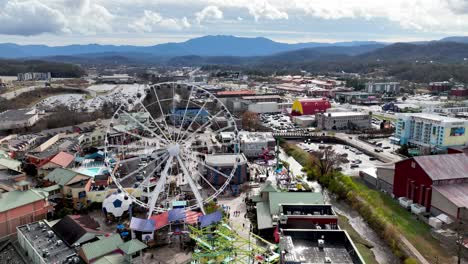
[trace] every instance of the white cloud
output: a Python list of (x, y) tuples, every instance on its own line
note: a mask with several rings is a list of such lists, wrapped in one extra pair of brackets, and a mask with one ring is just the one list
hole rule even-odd
[(129, 25), (129, 27), (139, 32), (153, 32), (158, 29), (175, 30), (181, 30), (185, 28), (189, 28), (191, 26), (186, 17), (181, 19), (167, 18), (162, 17), (159, 13), (149, 10), (145, 10), (143, 17), (139, 18), (133, 23)]
[(204, 21), (210, 19), (222, 19), (223, 17), (223, 12), (216, 6), (211, 5), (204, 8), (204, 9), (199, 12), (198, 11), (195, 15), (196, 22), (199, 24)]
[(257, 21), (262, 18), (273, 20), (282, 19), (288, 19), (288, 15), (286, 12), (282, 11), (277, 7), (271, 4), (270, 3), (269, 1), (265, 0), (256, 0), (251, 2), (248, 6), (249, 13), (254, 17), (256, 21)]
[(55, 9), (49, 7), (36, 0), (31, 0), (27, 1), (2, 1), (4, 2), (0, 7), (0, 34), (13, 35), (35, 35), (43, 33), (61, 33), (69, 31), (66, 27), (67, 22), (62, 13)]

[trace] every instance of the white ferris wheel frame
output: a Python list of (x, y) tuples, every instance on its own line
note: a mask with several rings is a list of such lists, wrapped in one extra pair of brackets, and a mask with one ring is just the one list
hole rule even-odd
[[(197, 160), (189, 154), (208, 155), (193, 150), (188, 153), (183, 152), (185, 147), (191, 148), (191, 145), (197, 134), (203, 129), (213, 125), (213, 120), (217, 122), (215, 118), (222, 114), (228, 117), (227, 123), (226, 127), (213, 132), (214, 133), (219, 133), (229, 128), (234, 129), (234, 137), (232, 142), (234, 143), (234, 154), (240, 154), (238, 128), (233, 116), (229, 111), (222, 101), (218, 99), (215, 95), (198, 85), (192, 83), (182, 82), (165, 82), (149, 86), (150, 92), (154, 92), (156, 101), (145, 106), (142, 101), (146, 98), (146, 94), (141, 96), (135, 104), (141, 106), (141, 110), (147, 113), (155, 126), (154, 130), (143, 124), (122, 108), (133, 104), (129, 102), (127, 104), (123, 103), (113, 115), (111, 121), (108, 125), (105, 140), (105, 165), (111, 176), (113, 181), (119, 190), (124, 193), (136, 204), (144, 208), (148, 209), (148, 219), (155, 212), (163, 212), (168, 210), (168, 208), (161, 208), (156, 206), (158, 199), (164, 190), (168, 176), (168, 172), (174, 161), (178, 164), (182, 171), (182, 177), (187, 180), (189, 186), (195, 197), (197, 203), (186, 208), (191, 210), (200, 209), (205, 215), (204, 205), (214, 199), (225, 190), (234, 176), (238, 166), (239, 159), (237, 158), (232, 170), (228, 175), (206, 164), (205, 161)], [(120, 113), (118, 112), (122, 112), (142, 128), (150, 133), (155, 138), (150, 138), (127, 131), (120, 131), (130, 136), (137, 137), (151, 141), (158, 141), (163, 144), (165, 149), (157, 153), (157, 157), (149, 163), (126, 175), (122, 178), (116, 176), (114, 170), (109, 161), (110, 148), (119, 147), (128, 147), (133, 145), (110, 145), (108, 141), (108, 137), (113, 127), (113, 122)], [(166, 117), (172, 114), (166, 113), (162, 110), (161, 101), (172, 100), (174, 98), (168, 98), (160, 100), (157, 91), (158, 87), (171, 85), (173, 90), (179, 85), (191, 90), (188, 99), (182, 101), (187, 101), (182, 121), (178, 129), (177, 137), (170, 132), (170, 128), (166, 121)], [(198, 170), (193, 172), (206, 182), (210, 188), (214, 190), (214, 193), (204, 199), (198, 190), (190, 171), (185, 164), (184, 159), (197, 162), (206, 168), (219, 174), (226, 179), (222, 185), (218, 188), (214, 187)], [(158, 165), (152, 170), (132, 193), (127, 190), (120, 182), (141, 172), (153, 162)], [(208, 100), (201, 106), (191, 100), (194, 89), (202, 92), (208, 95), (207, 99), (212, 99), (214, 100), (221, 110), (213, 116), (205, 107)], [(161, 176), (158, 181), (147, 202), (143, 202), (132, 194), (133, 192), (142, 191), (157, 170), (162, 169)], [(155, 119), (147, 109), (147, 106), (158, 103), (166, 131), (160, 127)], [(208, 122), (201, 125), (193, 132), (188, 131), (203, 109), (210, 115)], [(183, 127), (190, 103), (200, 107), (196, 115), (184, 132)], [(176, 123), (173, 127), (177, 128)], [(120, 165), (117, 161), (116, 166)], [(165, 163), (164, 167), (161, 166)], [(148, 186), (145, 187), (149, 190)]]

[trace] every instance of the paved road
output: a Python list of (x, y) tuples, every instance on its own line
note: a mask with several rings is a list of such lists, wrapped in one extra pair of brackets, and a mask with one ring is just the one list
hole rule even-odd
[(391, 163), (397, 162), (403, 159), (403, 158), (399, 156), (388, 151), (386, 151), (378, 153), (373, 150), (377, 147), (376, 146), (360, 140), (355, 136), (351, 136), (347, 134), (339, 133), (338, 133), (334, 136), (345, 141), (349, 144), (365, 150), (372, 153), (384, 162)]

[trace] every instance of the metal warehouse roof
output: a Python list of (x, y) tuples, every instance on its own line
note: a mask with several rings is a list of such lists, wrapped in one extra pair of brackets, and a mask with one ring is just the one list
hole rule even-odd
[(468, 178), (468, 156), (464, 154), (447, 154), (443, 155), (419, 156), (413, 158), (422, 168), (433, 181), (453, 179), (457, 179)]
[(458, 207), (468, 207), (468, 184), (466, 183), (464, 184), (453, 184), (438, 186), (432, 186), (434, 189), (444, 196)]

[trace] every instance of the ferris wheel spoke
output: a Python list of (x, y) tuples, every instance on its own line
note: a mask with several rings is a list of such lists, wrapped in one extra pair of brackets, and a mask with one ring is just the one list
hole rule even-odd
[(189, 172), (185, 166), (180, 156), (177, 156), (177, 159), (180, 166), (184, 174), (187, 181), (188, 181), (189, 185), (192, 190), (197, 201), (199, 207), (203, 213), (204, 214), (206, 214), (203, 205), (203, 200), (200, 193), (199, 192), (197, 186), (193, 180), (193, 179)]
[(166, 163), (160, 178), (156, 185), (151, 197), (149, 206), (150, 208), (148, 214), (148, 218), (151, 217), (155, 207), (160, 194), (163, 190), (166, 183), (167, 178), (170, 167), (172, 167), (173, 156), (171, 154), (166, 162)]
[(231, 177), (222, 172), (208, 165), (204, 162), (203, 161), (202, 165), (207, 168), (215, 172), (220, 174), (224, 177), (228, 179)]
[(124, 176), (123, 178), (119, 178), (119, 181), (122, 182), (127, 179), (143, 171), (145, 171), (143, 170), (149, 167), (149, 166), (157, 161), (157, 159), (154, 160), (145, 165), (130, 173)]
[(178, 133), (176, 138), (176, 142), (178, 142), (180, 135), (182, 131), (183, 124), (184, 124), (187, 113), (188, 105), (189, 107), (191, 97), (193, 92), (194, 86), (192, 86), (187, 102), (185, 109), (183, 118), (181, 123), (179, 127), (179, 133)]
[(137, 188), (137, 190), (140, 190), (146, 186), (156, 172), (156, 171), (160, 169), (162, 164), (168, 160), (169, 156), (170, 155), (166, 155), (163, 157), (158, 158), (158, 160), (161, 158), (163, 158), (157, 166), (147, 175), (143, 181)]
[[(194, 131), (189, 135), (188, 134), (188, 132), (185, 133), (179, 141), (184, 141), (188, 142), (190, 140), (202, 129), (206, 128), (208, 124), (213, 124), (212, 121), (213, 120), (221, 113), (225, 110), (220, 110), (219, 112), (210, 119), (211, 120), (207, 122)], [(193, 122), (193, 120), (191, 124), (192, 126)], [(191, 127), (189, 126), (187, 129), (188, 129)], [(189, 136), (187, 138), (186, 135), (188, 135)]]
[[(187, 128), (187, 132), (190, 129), (194, 122), (198, 117), (200, 113), (204, 108), (205, 110), (206, 103), (207, 105), (208, 100), (206, 100), (202, 106), (198, 111), (196, 115), (192, 120), (188, 127)], [(182, 137), (183, 138), (179, 141), (182, 141), (185, 135), (185, 133)]]
[(210, 187), (216, 192), (219, 190), (215, 188), (200, 172), (197, 172), (197, 173)]
[(166, 142), (166, 140), (162, 138), (152, 130), (142, 123), (132, 116), (132, 115), (125, 111), (122, 111), (123, 113), (129, 117), (136, 123), (146, 130), (150, 132), (154, 137), (159, 139), (160, 140), (164, 142)]
[[(161, 134), (165, 137), (166, 141), (166, 143), (170, 141), (166, 134), (164, 132), (159, 125), (152, 115), (141, 101), (140, 102), (140, 103), (144, 110), (149, 114), (150, 118), (154, 124), (159, 130)], [(163, 117), (164, 119), (164, 114)]]
[(174, 140), (170, 131), (168, 124), (166, 120), (164, 110), (163, 112), (162, 106), (160, 102), (158, 94), (156, 90), (155, 88), (154, 90), (154, 85), (152, 88), (155, 94), (159, 107), (159, 108), (161, 112), (162, 118), (164, 122), (168, 133), (170, 138), (170, 140)]

